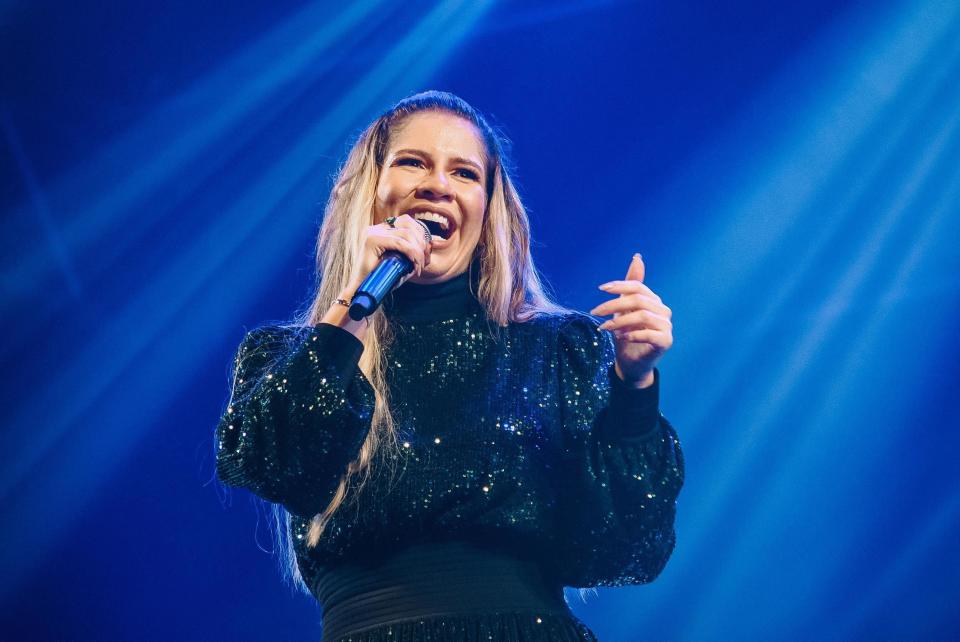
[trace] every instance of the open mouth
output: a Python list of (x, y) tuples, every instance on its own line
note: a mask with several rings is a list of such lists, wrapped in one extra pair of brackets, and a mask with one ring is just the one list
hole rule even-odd
[(447, 238), (447, 232), (440, 223), (433, 221), (424, 220), (423, 223), (427, 226), (430, 231), (431, 235), (435, 237), (439, 237), (445, 239)]
[(450, 220), (445, 216), (434, 212), (425, 211), (421, 212), (411, 212), (412, 217), (426, 225), (432, 236), (442, 239), (448, 239), (452, 231), (452, 226)]

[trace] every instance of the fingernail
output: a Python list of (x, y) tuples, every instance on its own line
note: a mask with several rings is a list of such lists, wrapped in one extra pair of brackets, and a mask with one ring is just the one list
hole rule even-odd
[(640, 253), (636, 253), (633, 255), (633, 259), (636, 260), (642, 260), (642, 257)]
[(608, 283), (604, 283), (597, 287), (602, 290), (606, 290), (610, 288), (612, 284)]

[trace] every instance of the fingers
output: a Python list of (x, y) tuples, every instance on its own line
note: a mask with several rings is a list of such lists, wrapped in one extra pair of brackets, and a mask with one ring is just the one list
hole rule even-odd
[(661, 353), (666, 351), (672, 346), (673, 340), (672, 334), (661, 330), (647, 329), (625, 331), (616, 333), (618, 338), (636, 343), (645, 343), (651, 345), (657, 352)]
[(414, 265), (413, 276), (419, 275), (424, 266), (424, 255), (420, 247), (417, 246), (415, 242), (404, 236), (396, 234), (394, 235), (370, 237), (370, 240), (375, 242), (377, 254), (381, 256), (385, 252), (391, 250), (397, 251), (410, 259)]
[(617, 367), (637, 371), (642, 367), (648, 366), (646, 372), (673, 343), (672, 324), (672, 310), (663, 303), (660, 297), (642, 282), (645, 276), (645, 268), (640, 254), (635, 254), (624, 279), (601, 284), (599, 289), (616, 296), (590, 310), (594, 315), (613, 315), (612, 319), (605, 320), (598, 329), (611, 331), (616, 341), (617, 349)]
[(641, 282), (634, 280), (615, 280), (600, 285), (599, 289), (612, 294), (633, 294), (635, 293), (644, 294), (660, 301), (660, 297), (653, 292), (649, 287)]
[(395, 219), (393, 227), (385, 223), (373, 225), (367, 228), (364, 243), (367, 249), (368, 257), (367, 261), (371, 261), (367, 269), (372, 269), (378, 259), (385, 251), (392, 250), (402, 253), (414, 263), (414, 269), (411, 276), (419, 276), (424, 268), (430, 263), (430, 244), (427, 240), (424, 227), (409, 215), (403, 215)]
[(627, 272), (626, 280), (634, 280), (642, 282), (644, 280), (645, 272), (645, 267), (640, 254), (634, 254)]
[(664, 317), (649, 310), (637, 310), (625, 314), (621, 314), (612, 319), (606, 321), (598, 327), (601, 329), (610, 330), (637, 329), (648, 328), (665, 331), (672, 331), (672, 324), (669, 318)]
[(426, 228), (414, 218), (408, 214), (404, 214), (401, 216), (397, 217), (396, 226), (417, 249), (420, 254), (420, 262), (422, 267), (430, 266), (430, 253), (431, 247), (428, 239)]
[(603, 316), (628, 312), (639, 309), (644, 309), (649, 310), (667, 318), (672, 317), (672, 311), (658, 299), (644, 294), (630, 294), (628, 295), (623, 295), (615, 299), (609, 300), (597, 306), (591, 310), (591, 314), (599, 316)]
[[(408, 239), (422, 253), (422, 266), (429, 265), (430, 260), (431, 244), (428, 238), (428, 233), (423, 225), (407, 213), (398, 217), (395, 222), (396, 229)], [(410, 257), (413, 261), (415, 257)]]

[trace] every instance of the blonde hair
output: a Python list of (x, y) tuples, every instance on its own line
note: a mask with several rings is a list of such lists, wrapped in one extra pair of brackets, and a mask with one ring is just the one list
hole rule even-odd
[[(361, 133), (336, 177), (325, 210), (316, 245), (317, 288), (307, 309), (294, 320), (297, 325), (316, 325), (349, 282), (355, 265), (360, 260), (362, 233), (373, 221), (375, 193), (392, 132), (409, 116), (420, 111), (444, 111), (461, 117), (474, 124), (483, 138), (487, 153), (487, 208), (481, 234), (473, 259), (479, 266), (479, 280), (476, 295), (491, 322), (501, 327), (513, 322), (525, 322), (539, 314), (567, 312), (548, 298), (531, 258), (529, 219), (507, 169), (504, 138), (489, 125), (485, 118), (465, 101), (447, 92), (430, 91), (409, 96), (384, 113)], [(370, 317), (359, 367), (373, 388), (376, 400), (370, 429), (355, 460), (349, 464), (329, 505), (311, 520), (306, 546), (315, 547), (331, 518), (354, 488), (359, 488), (368, 479), (374, 457), (382, 446), (396, 447), (396, 434), (389, 404), (385, 357), (392, 336), (390, 324), (380, 309)], [(294, 552), (289, 515), (277, 504), (278, 538), (286, 551), (284, 568), (299, 586), (304, 588)]]

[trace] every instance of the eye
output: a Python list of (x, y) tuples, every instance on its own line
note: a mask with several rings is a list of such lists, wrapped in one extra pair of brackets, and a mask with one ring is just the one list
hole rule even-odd
[(422, 167), (424, 162), (420, 159), (415, 157), (402, 157), (395, 160), (395, 165), (402, 166)]
[(455, 172), (457, 175), (472, 181), (478, 181), (479, 177), (478, 173), (470, 169), (466, 168), (458, 168)]

